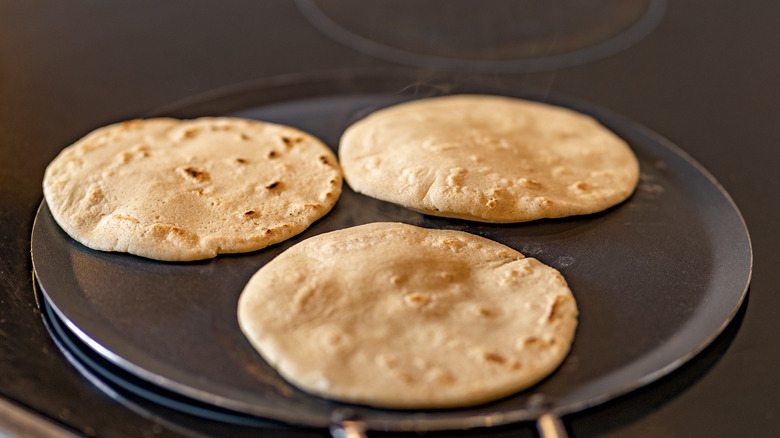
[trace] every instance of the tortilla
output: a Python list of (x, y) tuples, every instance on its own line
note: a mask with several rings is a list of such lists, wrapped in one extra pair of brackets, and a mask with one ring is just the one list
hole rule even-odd
[(555, 370), (568, 354), (577, 326), (577, 307), (572, 294), (560, 272), (499, 243), (462, 231), (433, 230), (397, 223), (373, 223), (322, 234), (297, 243), (260, 269), (249, 281), (238, 300), (238, 322), (244, 334), (261, 356), (292, 384), (305, 391), (326, 398), (384, 408), (415, 409), (473, 405), (512, 394), (533, 385)]
[(204, 118), (189, 120), (155, 118), (124, 122), (97, 129), (61, 152), (46, 169), (43, 185), (45, 199), (57, 223), (76, 241), (96, 250), (125, 252), (149, 258), (168, 261), (185, 261), (211, 258), (218, 254), (254, 251), (295, 236), (332, 209), (342, 191), (342, 174), (334, 153), (317, 138), (294, 128), (263, 122), (234, 118)]
[(639, 178), (638, 159), (623, 140), (590, 117), (564, 108), (514, 98), (482, 95), (455, 95), (407, 102), (377, 111), (347, 128), (340, 141), (339, 156), (347, 183), (357, 192), (431, 215), (485, 222), (508, 223), (595, 213), (621, 203), (633, 193)]

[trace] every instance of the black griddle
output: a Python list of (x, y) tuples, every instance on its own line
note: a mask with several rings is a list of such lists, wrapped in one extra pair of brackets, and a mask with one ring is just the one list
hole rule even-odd
[[(629, 142), (641, 162), (640, 186), (628, 201), (604, 212), (586, 216), (509, 225), (485, 224), (426, 216), (345, 190), (335, 209), (300, 235), (262, 251), (189, 263), (163, 263), (126, 254), (97, 252), (76, 243), (56, 225), (44, 201), (37, 214), (32, 236), (33, 265), (43, 298), (63, 327), (106, 362), (155, 387), (207, 408), (302, 426), (329, 427), (342, 414), (372, 430), (444, 430), (497, 425), (577, 412), (623, 394), (668, 374), (706, 347), (729, 323), (745, 298), (752, 271), (751, 243), (742, 217), (727, 193), (703, 168), (667, 140), (609, 111), (569, 97), (540, 93), (522, 86), (483, 80), (458, 81), (392, 72), (384, 74), (335, 72), (313, 76), (297, 75), (251, 83), (174, 104), (152, 114), (186, 118), (210, 115), (247, 117), (289, 125), (313, 133), (336, 151), (341, 132), (351, 123), (377, 109), (411, 99), (457, 93), (488, 93), (527, 98), (564, 106), (592, 115)], [(267, 261), (298, 241), (319, 233), (375, 221), (399, 221), (425, 227), (465, 230), (503, 243), (562, 271), (577, 299), (581, 323), (569, 357), (553, 375), (530, 389), (494, 402), (470, 408), (420, 411), (386, 410), (339, 403), (308, 395), (287, 384), (255, 352), (241, 334), (235, 316), (237, 299), (248, 278)]]

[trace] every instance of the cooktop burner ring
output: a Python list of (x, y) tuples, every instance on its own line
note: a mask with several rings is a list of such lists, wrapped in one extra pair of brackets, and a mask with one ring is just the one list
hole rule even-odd
[(544, 2), (504, 0), (435, 0), (421, 3), (407, 0), (386, 0), (372, 2), (369, 9), (361, 1), (295, 0), (300, 11), (312, 25), (337, 42), (371, 56), (403, 65), (459, 71), (503, 73), (512, 73), (551, 70), (582, 64), (609, 56), (636, 44), (654, 30), (665, 12), (666, 0), (602, 0), (562, 6), (554, 2)]

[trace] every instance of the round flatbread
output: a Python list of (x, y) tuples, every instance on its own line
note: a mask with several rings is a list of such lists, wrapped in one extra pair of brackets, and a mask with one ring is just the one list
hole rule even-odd
[(331, 209), (341, 194), (342, 176), (334, 153), (317, 138), (291, 127), (237, 118), (203, 118), (191, 120), (157, 118), (129, 121), (98, 129), (62, 151), (46, 169), (43, 185), (45, 199), (57, 223), (72, 237), (86, 246), (97, 250), (126, 252), (149, 258), (170, 261), (185, 261), (211, 258), (218, 254), (254, 251), (284, 240), (301, 232)]
[(620, 203), (632, 194), (638, 182), (639, 168), (635, 155), (624, 141), (590, 117), (564, 108), (514, 98), (480, 95), (456, 95), (413, 101), (382, 109), (355, 123), (346, 130), (340, 141), (339, 156), (347, 183), (357, 192), (431, 215), (487, 222), (508, 223), (595, 213)]
[(242, 331), (259, 353), (287, 380), (303, 390), (331, 399), (386, 408), (437, 408), (472, 405), (515, 393), (536, 383), (555, 370), (568, 354), (577, 323), (577, 306), (570, 290), (560, 272), (501, 244), (461, 231), (433, 230), (397, 223), (373, 223), (323, 234), (304, 240), (279, 255), (256, 273), (247, 284), (238, 302), (238, 320)]

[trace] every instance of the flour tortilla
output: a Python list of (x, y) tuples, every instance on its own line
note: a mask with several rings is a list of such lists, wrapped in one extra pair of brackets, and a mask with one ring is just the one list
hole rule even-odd
[(218, 254), (254, 251), (294, 236), (331, 210), (341, 193), (342, 175), (334, 153), (318, 139), (294, 128), (250, 120), (231, 118), (203, 118), (191, 120), (156, 118), (130, 121), (100, 128), (64, 150), (46, 169), (43, 186), (46, 201), (57, 223), (74, 239), (93, 249), (126, 252), (149, 258), (168, 261), (185, 261), (211, 258)]
[(514, 98), (482, 95), (456, 95), (412, 101), (377, 111), (349, 127), (341, 137), (339, 156), (347, 183), (357, 192), (431, 215), (485, 222), (508, 223), (595, 213), (624, 201), (632, 194), (638, 182), (639, 166), (634, 153), (624, 141), (590, 117), (564, 108)]
[(427, 229), (397, 223), (374, 223), (322, 234), (298, 243), (261, 268), (246, 285), (238, 304), (238, 320), (242, 331), (259, 353), (287, 380), (303, 390), (327, 398), (385, 408), (417, 409), (473, 405), (515, 393), (536, 383), (555, 370), (568, 354), (577, 324), (577, 306), (570, 290), (560, 272), (501, 244), (466, 232)]

